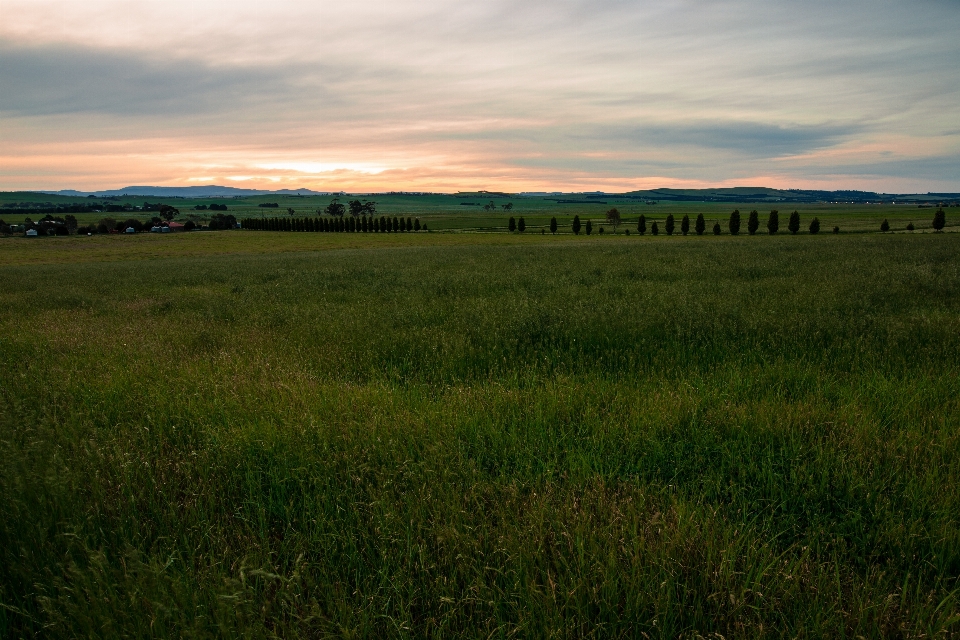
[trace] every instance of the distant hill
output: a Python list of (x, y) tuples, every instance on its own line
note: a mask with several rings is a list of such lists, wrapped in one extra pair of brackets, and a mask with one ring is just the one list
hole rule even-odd
[[(828, 202), (859, 203), (887, 203), (900, 201), (919, 202), (932, 202), (942, 200), (960, 200), (960, 193), (888, 194), (851, 190), (826, 191), (820, 190), (783, 190), (760, 187), (736, 187), (734, 188), (700, 189), (659, 189), (630, 192), (617, 196), (640, 200), (708, 202), (743, 202), (774, 203), (778, 202), (801, 203)], [(612, 194), (597, 196), (590, 194), (586, 198), (608, 197)]]
[[(450, 195), (457, 198), (480, 199), (526, 197), (544, 198), (562, 203), (589, 203), (604, 204), (610, 200), (625, 200), (667, 202), (795, 203), (837, 202), (842, 203), (877, 203), (908, 202), (919, 203), (960, 202), (960, 193), (889, 194), (851, 190), (826, 191), (820, 190), (783, 190), (764, 187), (735, 187), (708, 189), (663, 189), (641, 190), (623, 193), (601, 192), (529, 192), (517, 194), (489, 191), (458, 192)], [(131, 186), (118, 189), (86, 192), (74, 190), (46, 191), (33, 192), (71, 197), (97, 197), (128, 196), (174, 198), (247, 197), (252, 196), (295, 195), (309, 196), (346, 194), (342, 192), (323, 192), (306, 189), (259, 190), (213, 185), (182, 187), (146, 186)], [(393, 195), (427, 195), (420, 192), (389, 192)]]
[(81, 197), (92, 195), (99, 197), (120, 196), (173, 197), (195, 198), (212, 197), (224, 197), (270, 195), (327, 195), (332, 192), (320, 192), (307, 189), (289, 190), (291, 189), (273, 190), (245, 189), (225, 186), (211, 185), (203, 186), (175, 187), (149, 186), (130, 186), (119, 189), (85, 192), (73, 190), (44, 191), (40, 193)]

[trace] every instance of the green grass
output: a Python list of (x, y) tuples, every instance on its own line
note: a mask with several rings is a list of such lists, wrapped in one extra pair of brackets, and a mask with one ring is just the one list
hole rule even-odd
[(2, 635), (57, 637), (679, 637), (952, 637), (960, 632), (960, 241), (956, 234), (735, 238), (551, 238), (482, 234), (357, 235), (232, 233), (0, 241), (0, 620)]

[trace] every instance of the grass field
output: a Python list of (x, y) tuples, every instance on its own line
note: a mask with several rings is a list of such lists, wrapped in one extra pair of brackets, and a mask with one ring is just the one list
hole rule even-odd
[(395, 235), (211, 232), (166, 236), (0, 239), (0, 634), (9, 637), (710, 637), (956, 637), (960, 626), (960, 234), (649, 238), (436, 233)]

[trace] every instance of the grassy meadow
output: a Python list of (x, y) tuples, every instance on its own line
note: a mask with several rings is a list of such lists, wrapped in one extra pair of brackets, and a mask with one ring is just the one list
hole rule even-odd
[(0, 239), (0, 634), (7, 637), (296, 637), (393, 638), (957, 637), (960, 627), (960, 234), (668, 237), (476, 234), (309, 234), (238, 231), (161, 235)]

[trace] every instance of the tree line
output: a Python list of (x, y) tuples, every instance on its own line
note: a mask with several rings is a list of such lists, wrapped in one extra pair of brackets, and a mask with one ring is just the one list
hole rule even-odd
[(241, 221), (242, 228), (248, 230), (271, 231), (318, 232), (344, 232), (381, 233), (427, 231), (427, 225), (420, 222), (419, 218), (382, 216), (378, 217), (363, 215), (359, 217), (345, 217), (336, 216), (327, 218), (321, 217), (289, 218), (248, 218)]
[[(659, 235), (661, 230), (658, 221), (654, 220), (649, 225), (645, 215), (641, 214), (637, 221), (636, 232), (644, 236), (648, 231), (653, 235)], [(739, 235), (742, 227), (742, 218), (738, 208), (731, 213), (727, 223), (727, 230), (730, 235)], [(778, 210), (771, 210), (767, 218), (765, 227), (768, 235), (776, 235), (780, 230), (780, 216)], [(760, 228), (760, 213), (756, 210), (751, 210), (748, 215), (746, 230), (748, 235), (756, 235)], [(581, 222), (579, 215), (575, 215), (571, 227), (574, 234), (579, 235), (583, 230), (589, 236), (593, 231), (592, 222), (588, 219), (585, 224)], [(793, 236), (801, 231), (801, 217), (797, 210), (788, 215), (787, 229)], [(707, 227), (705, 216), (701, 212), (693, 223), (693, 232), (697, 235), (704, 235)], [(945, 212), (941, 207), (934, 215), (932, 226), (935, 231), (940, 232), (945, 226)], [(668, 214), (663, 224), (665, 235), (672, 235), (677, 231), (676, 220), (673, 214)], [(606, 220), (616, 229), (622, 222), (620, 212), (615, 208), (606, 212)], [(525, 223), (522, 217), (517, 221), (512, 215), (508, 221), (509, 232), (525, 230)], [(691, 232), (691, 221), (689, 215), (685, 215), (680, 219), (679, 232), (685, 236)], [(821, 230), (821, 223), (818, 217), (814, 217), (806, 227), (809, 234), (818, 234)], [(711, 230), (714, 235), (723, 235), (723, 229), (719, 221), (715, 221)], [(552, 217), (549, 226), (551, 233), (556, 233), (558, 228), (557, 218)], [(880, 227), (881, 232), (890, 231), (890, 225), (885, 218)], [(832, 230), (835, 235), (840, 232), (839, 226), (834, 226)], [(915, 230), (912, 222), (905, 228), (910, 231)], [(599, 227), (599, 233), (603, 233), (603, 227)], [(629, 228), (626, 233), (630, 234)]]

